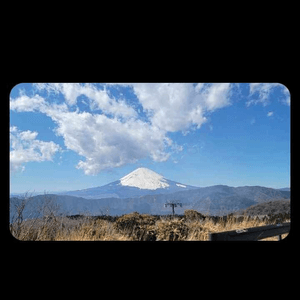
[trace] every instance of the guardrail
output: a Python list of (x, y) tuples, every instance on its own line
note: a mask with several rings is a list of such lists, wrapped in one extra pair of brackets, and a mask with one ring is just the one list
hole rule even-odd
[(209, 233), (209, 241), (254, 241), (262, 239), (269, 237), (278, 236), (278, 240), (281, 240), (281, 234), (289, 233), (290, 229), (290, 221), (285, 223), (256, 227), (241, 229), (222, 232), (214, 233)]

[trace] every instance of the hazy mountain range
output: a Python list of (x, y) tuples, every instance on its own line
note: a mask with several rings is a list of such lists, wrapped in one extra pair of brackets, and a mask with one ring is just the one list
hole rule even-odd
[[(141, 213), (158, 214), (170, 214), (170, 208), (165, 208), (164, 203), (171, 201), (178, 201), (182, 203), (183, 207), (176, 207), (175, 212), (182, 215), (185, 209), (195, 209), (203, 213), (207, 213), (215, 215), (219, 215), (246, 208), (252, 205), (266, 202), (271, 200), (286, 199), (290, 199), (290, 192), (289, 188), (277, 189), (255, 186), (231, 187), (224, 185), (218, 185), (207, 187), (196, 187), (169, 180), (151, 170), (144, 168), (139, 168), (116, 181), (103, 186), (75, 191), (71, 191), (55, 194), (48, 194), (48, 198), (53, 198), (60, 208), (60, 213), (70, 215), (87, 213), (93, 215), (97, 215), (105, 213), (112, 215), (120, 215), (136, 211)], [(44, 195), (38, 195), (33, 197), (25, 212), (25, 217), (30, 215), (44, 200)], [(13, 202), (18, 201), (16, 197), (11, 196), (10, 215), (15, 214)]]

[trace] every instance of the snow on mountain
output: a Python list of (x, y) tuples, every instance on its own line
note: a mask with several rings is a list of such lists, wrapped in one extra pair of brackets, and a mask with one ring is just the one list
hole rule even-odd
[(120, 179), (120, 185), (125, 186), (129, 186), (136, 187), (140, 189), (144, 189), (155, 190), (161, 188), (165, 188), (170, 186), (167, 182), (167, 180), (161, 175), (149, 169), (145, 168), (139, 168), (125, 176)]
[(181, 187), (186, 188), (186, 186), (181, 184), (176, 183), (178, 184), (175, 185)]
[(198, 188), (193, 186), (186, 185), (176, 182), (167, 179), (161, 175), (149, 169), (145, 168), (139, 168), (126, 175), (120, 179), (102, 186), (79, 190), (73, 191), (69, 191), (58, 194), (63, 195), (68, 195), (78, 197), (82, 197), (88, 199), (97, 199), (114, 197), (115, 198), (120, 198), (139, 197), (147, 195), (160, 194), (167, 194), (183, 190), (186, 190)]
[[(241, 209), (245, 209), (250, 206), (270, 201), (277, 199), (290, 198), (290, 191), (284, 191), (258, 186), (231, 187), (223, 185), (219, 185), (201, 188), (183, 184), (167, 179), (161, 175), (151, 170), (144, 168), (138, 168), (120, 179), (102, 186), (73, 191), (62, 192), (54, 194), (48, 194), (48, 198), (53, 198), (61, 208), (61, 213), (69, 215), (87, 212), (92, 215), (98, 215), (108, 211), (110, 215), (120, 215), (134, 211), (142, 213), (159, 214), (169, 214), (171, 209), (163, 207), (167, 201), (180, 201), (184, 206), (176, 209), (176, 213), (183, 214), (185, 209), (195, 209), (202, 212), (216, 215), (225, 211), (233, 211)], [(43, 195), (38, 195), (33, 197), (36, 201), (32, 201), (32, 206), (29, 206), (26, 214), (26, 218), (30, 216), (33, 211), (38, 211), (34, 205), (41, 207), (40, 202), (45, 200)], [(11, 217), (16, 214), (14, 202), (19, 200), (15, 197), (11, 197), (10, 212)]]

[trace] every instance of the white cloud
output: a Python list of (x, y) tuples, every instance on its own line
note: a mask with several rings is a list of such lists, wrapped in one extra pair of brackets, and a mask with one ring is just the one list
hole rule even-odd
[(80, 85), (77, 83), (38, 83), (34, 84), (35, 88), (40, 91), (42, 90), (46, 90), (49, 94), (53, 93), (55, 94), (62, 93), (64, 96), (66, 103), (71, 106), (76, 104), (77, 98), (80, 94)]
[[(30, 97), (23, 95), (10, 101), (12, 110), (19, 111), (38, 111), (47, 115), (57, 124), (56, 134), (63, 137), (66, 148), (72, 150), (84, 158), (77, 163), (77, 168), (82, 169), (86, 175), (94, 175), (105, 169), (116, 167), (135, 162), (139, 159), (149, 157), (154, 161), (160, 162), (168, 160), (172, 153), (177, 153), (183, 150), (182, 146), (176, 144), (167, 136), (168, 132), (180, 131), (187, 135), (191, 127), (200, 128), (203, 123), (207, 121), (206, 114), (231, 104), (229, 100), (231, 88), (231, 84), (199, 84), (195, 85), (187, 83), (165, 84), (160, 83), (156, 84), (124, 84), (132, 88), (148, 117), (149, 121), (145, 122), (139, 119), (136, 111), (123, 98), (115, 99), (109, 92), (106, 87), (102, 89), (90, 84), (35, 84), (36, 91), (46, 91), (55, 98), (60, 92), (64, 97), (65, 102), (61, 104), (51, 103), (38, 95)], [(56, 144), (47, 144), (50, 151), (47, 156), (47, 147), (43, 147), (44, 142), (36, 140), (37, 133), (26, 131), (18, 134), (14, 145), (21, 144), (20, 152), (11, 152), (11, 158), (14, 168), (21, 169), (23, 163), (29, 161), (39, 161), (51, 157), (58, 149)], [(83, 112), (77, 107), (76, 111), (70, 111), (70, 106), (76, 106), (79, 95), (86, 95), (86, 101), (93, 113)], [(11, 127), (12, 132), (17, 129)]]
[(74, 151), (85, 158), (85, 160), (80, 160), (77, 167), (84, 170), (85, 174), (92, 175), (99, 173), (103, 169), (121, 166), (125, 164), (136, 162), (139, 159), (149, 156), (155, 161), (165, 161), (170, 155), (163, 150), (169, 142), (164, 132), (155, 127), (141, 121), (132, 119), (124, 123), (115, 118), (111, 119), (104, 115), (97, 114), (93, 114), (86, 112), (66, 112), (57, 114), (53, 117), (58, 125), (56, 133), (64, 138), (65, 146), (69, 149)]
[(246, 102), (246, 106), (249, 107), (251, 105), (262, 104), (263, 106), (267, 106), (270, 102), (269, 100), (271, 91), (276, 87), (281, 86), (283, 86), (281, 84), (277, 83), (250, 83), (249, 86), (250, 88), (249, 97), (255, 96), (253, 95), (257, 94), (258, 96), (258, 98), (249, 100)]
[(21, 96), (15, 99), (10, 99), (10, 109), (19, 112), (28, 112), (39, 111), (44, 110), (44, 109), (47, 105), (45, 101), (41, 96), (37, 95), (33, 97), (29, 97), (26, 95), (21, 95)]
[(38, 133), (29, 131), (19, 131), (15, 125), (10, 128), (10, 145), (11, 149), (10, 154), (10, 170), (13, 172), (20, 171), (24, 171), (25, 167), (24, 164), (28, 162), (32, 162), (51, 161), (53, 157), (56, 152), (61, 150), (60, 146), (51, 141), (47, 142), (36, 140)]
[(59, 104), (47, 102), (44, 98), (37, 94), (32, 97), (30, 97), (26, 95), (22, 95), (14, 99), (10, 98), (10, 110), (12, 110), (18, 112), (40, 112), (49, 115), (54, 112), (60, 112), (58, 111), (64, 112), (68, 111), (68, 107), (67, 107), (66, 103)]
[[(139, 159), (149, 156), (155, 161), (165, 161), (171, 155), (165, 152), (165, 148), (171, 145), (172, 141), (166, 137), (166, 132), (150, 124), (134, 118), (135, 111), (123, 101), (117, 101), (108, 97), (103, 91), (98, 91), (92, 87), (86, 86), (82, 92), (99, 107), (108, 114), (112, 114), (113, 118), (104, 114), (81, 112), (78, 110), (71, 112), (68, 108), (66, 103), (60, 104), (47, 104), (45, 100), (39, 96), (30, 97), (26, 96), (19, 97), (15, 99), (11, 99), (11, 109), (17, 111), (38, 111), (47, 115), (57, 124), (56, 133), (64, 138), (64, 143), (67, 148), (74, 151), (86, 159), (80, 160), (77, 167), (84, 170), (85, 174), (96, 174), (100, 171), (107, 168), (117, 167), (129, 163), (135, 162)], [(26, 131), (12, 137), (12, 145), (17, 147), (21, 145), (20, 149), (14, 149), (11, 153), (11, 165), (13, 170), (21, 169), (23, 163), (30, 161), (40, 161), (46, 157), (46, 150), (41, 141), (35, 141), (37, 133)], [(49, 91), (57, 94), (60, 87), (54, 86), (50, 87), (46, 86)], [(76, 92), (69, 91), (65, 96), (76, 99)], [(11, 127), (11, 133), (17, 131), (16, 127)], [(41, 156), (36, 150), (42, 151)], [(46, 88), (40, 85), (39, 89)], [(122, 119), (117, 118), (121, 115)], [(124, 119), (125, 116), (130, 117)], [(35, 99), (39, 100), (37, 103)], [(54, 144), (48, 146), (54, 146)]]
[(189, 127), (193, 124), (200, 128), (203, 123), (207, 121), (204, 113), (211, 111), (230, 105), (229, 94), (231, 85), (226, 83), (206, 84), (198, 84), (195, 86), (191, 83), (140, 83), (138, 84), (132, 84), (134, 91), (147, 114), (150, 119), (152, 124), (164, 130), (172, 132), (179, 131), (186, 132)]
[[(288, 89), (283, 85), (279, 83), (250, 83), (249, 86), (249, 98), (251, 97), (255, 99), (248, 100), (246, 103), (247, 108), (251, 105), (261, 104), (264, 106), (266, 106), (270, 104), (270, 95), (276, 87), (281, 89), (282, 93), (285, 96), (280, 98), (277, 100), (283, 104), (290, 106), (290, 93)], [(255, 98), (253, 97), (258, 96)]]
[(18, 130), (16, 126), (10, 126), (10, 133), (17, 132), (17, 130)]
[(64, 97), (66, 102), (69, 106), (73, 106), (77, 104), (77, 98), (82, 95), (86, 96), (89, 100), (89, 105), (91, 110), (102, 110), (106, 114), (111, 114), (118, 117), (125, 117), (123, 118), (136, 117), (137, 113), (133, 108), (126, 104), (126, 101), (121, 99), (117, 100), (108, 94), (105, 85), (103, 90), (98, 88), (94, 85), (89, 83), (85, 84), (73, 83), (45, 83), (41, 84), (34, 84), (38, 90), (45, 90), (49, 93), (53, 92), (55, 94), (62, 93)]
[(213, 84), (208, 88), (206, 93), (204, 93), (204, 97), (206, 106), (208, 110), (213, 110), (225, 107), (226, 106), (230, 105), (230, 100), (229, 96), (230, 84), (228, 83), (216, 83), (218, 84)]
[(269, 111), (267, 114), (268, 117), (270, 117), (275, 113), (273, 111)]
[(21, 140), (34, 140), (38, 134), (37, 132), (32, 132), (28, 130), (29, 131), (24, 131), (19, 134)]
[(282, 103), (286, 105), (290, 106), (290, 93), (288, 89), (283, 85), (282, 84), (283, 91), (283, 95), (284, 93), (285, 98), (281, 100)]

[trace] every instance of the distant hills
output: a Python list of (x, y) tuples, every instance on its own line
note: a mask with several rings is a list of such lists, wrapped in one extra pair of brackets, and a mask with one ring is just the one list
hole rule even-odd
[[(120, 215), (136, 211), (140, 213), (157, 214), (168, 214), (171, 212), (169, 207), (165, 208), (164, 204), (169, 201), (178, 201), (183, 204), (182, 208), (178, 206), (175, 211), (178, 214), (183, 214), (185, 209), (194, 209), (202, 213), (213, 215), (223, 215), (235, 211), (246, 209), (251, 206), (276, 200), (286, 199), (290, 198), (290, 188), (275, 189), (259, 186), (254, 186), (232, 187), (224, 185), (218, 185), (207, 187), (196, 187), (169, 180), (151, 170), (144, 168), (139, 168), (118, 180), (103, 186), (92, 188), (47, 195), (48, 202), (51, 198), (59, 208), (59, 213), (69, 215), (81, 214), (98, 215), (104, 214), (115, 215)], [(37, 216), (46, 200), (44, 195), (37, 195), (32, 197), (24, 211), (24, 217), (27, 218)], [(15, 204), (19, 201), (17, 195), (11, 195), (10, 216), (15, 214)]]
[[(254, 205), (261, 204), (277, 200), (290, 198), (290, 191), (284, 191), (258, 186), (231, 187), (224, 185), (209, 186), (211, 187), (196, 188), (169, 193), (161, 194), (150, 194), (137, 197), (118, 198), (114, 197), (95, 199), (89, 199), (67, 195), (52, 194), (48, 194), (47, 198), (53, 199), (59, 208), (59, 213), (69, 215), (81, 214), (98, 215), (104, 214), (115, 215), (121, 215), (136, 211), (140, 213), (157, 214), (171, 214), (170, 208), (165, 208), (164, 204), (169, 201), (178, 201), (182, 203), (183, 207), (177, 207), (174, 211), (178, 214), (183, 214), (185, 209), (194, 209), (202, 213), (213, 215), (224, 215), (228, 213), (249, 208)], [(44, 195), (33, 196), (24, 212), (24, 218), (32, 217), (38, 211), (38, 207), (41, 207), (45, 199)], [(19, 200), (12, 196), (10, 211), (11, 216), (15, 213), (13, 203)]]
[(281, 188), (278, 190), (283, 191), (289, 191), (290, 193), (290, 188), (288, 187), (284, 188)]
[(290, 200), (286, 199), (282, 200), (276, 200), (257, 204), (249, 207), (243, 210), (236, 212), (239, 214), (243, 214), (251, 216), (273, 215), (284, 214), (290, 214)]

